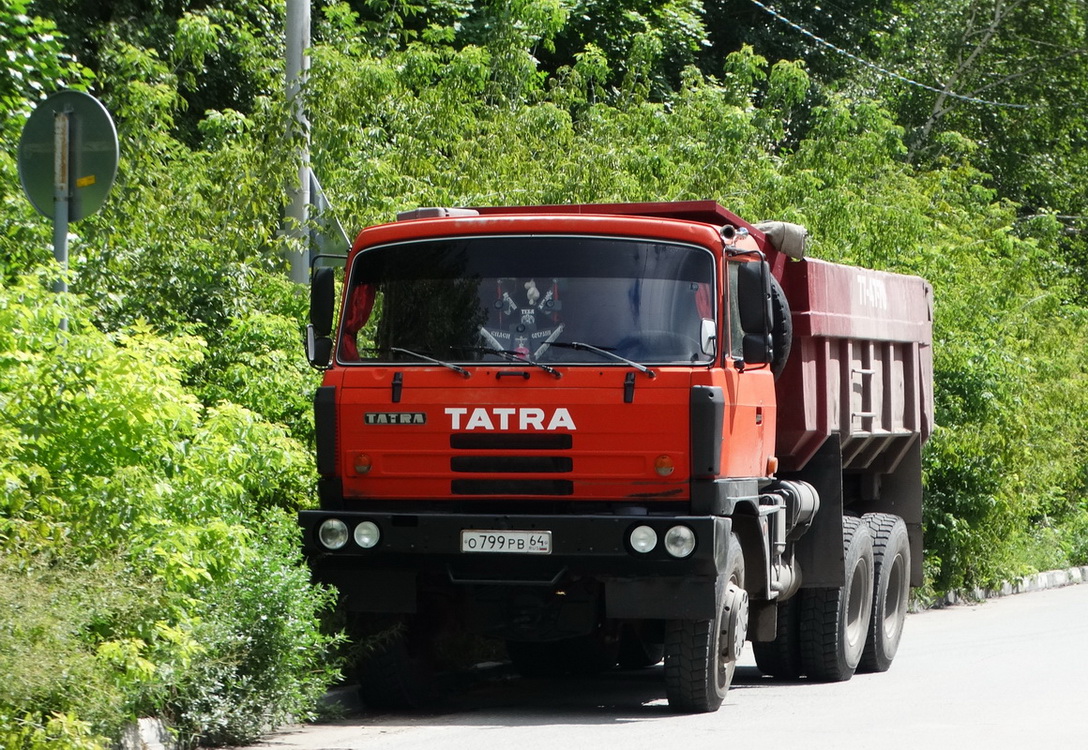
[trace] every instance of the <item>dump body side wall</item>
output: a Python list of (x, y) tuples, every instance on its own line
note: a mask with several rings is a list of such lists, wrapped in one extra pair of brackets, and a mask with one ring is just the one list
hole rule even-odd
[(776, 388), (779, 407), (777, 453), (784, 471), (801, 471), (832, 433), (840, 436), (844, 470), (893, 472), (913, 442), (924, 442), (932, 428), (932, 290), (922, 278), (855, 268), (812, 259), (786, 265), (781, 281), (792, 312), (794, 349)]

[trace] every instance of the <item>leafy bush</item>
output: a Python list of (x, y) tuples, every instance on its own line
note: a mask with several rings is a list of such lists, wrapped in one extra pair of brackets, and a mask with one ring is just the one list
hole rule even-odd
[(110, 746), (105, 738), (94, 734), (88, 723), (79, 719), (73, 714), (53, 714), (47, 717), (31, 714), (14, 718), (0, 711), (0, 746), (12, 750), (55, 750), (60, 747), (69, 750), (106, 750)]
[(253, 311), (236, 316), (217, 337), (216, 345), (200, 368), (194, 374), (197, 381), (203, 383), (200, 392), (202, 401), (207, 404), (229, 401), (239, 404), (273, 422), (289, 426), (292, 436), (308, 444), (312, 442), (312, 398), (314, 376), (304, 360), (297, 316), (289, 317), (273, 313)]
[(1067, 521), (1062, 540), (1062, 548), (1072, 565), (1079, 566), (1088, 566), (1088, 508), (1082, 508)]
[(202, 647), (179, 683), (172, 687), (168, 708), (181, 738), (217, 744), (243, 744), (285, 721), (312, 718), (315, 703), (338, 674), (329, 649), (333, 643), (314, 627), (313, 614), (332, 605), (332, 594), (311, 587), (307, 570), (298, 565), (299, 532), (294, 518), (280, 511), (271, 511), (256, 519), (260, 532), (244, 534), (253, 538), (236, 561), (234, 569), (220, 574), (221, 582), (213, 586), (202, 587), (200, 621), (193, 634)]
[[(109, 334), (85, 324), (86, 306), (80, 298), (46, 291), (45, 272), (0, 289), (0, 457), (5, 491), (0, 497), (0, 604), (0, 671), (11, 676), (0, 688), (0, 715), (17, 717), (0, 726), (27, 747), (63, 727), (78, 741), (117, 732), (124, 721), (148, 713), (172, 718), (185, 741), (239, 741), (288, 716), (305, 717), (337, 669), (330, 655), (336, 639), (322, 634), (316, 615), (329, 606), (329, 593), (310, 584), (291, 512), (308, 498), (309, 455), (284, 429), (229, 401), (206, 410), (182, 384), (184, 369), (202, 360), (206, 345), (194, 337), (161, 338), (141, 323)], [(67, 333), (58, 328), (62, 317), (70, 321)], [(70, 714), (88, 724), (74, 724), (63, 718)], [(37, 713), (19, 716), (30, 705)]]
[(27, 569), (16, 557), (0, 556), (0, 673), (6, 677), (0, 684), (0, 738), (9, 735), (0, 745), (5, 748), (32, 747), (50, 737), (54, 741), (94, 738), (91, 727), (101, 731), (117, 730), (126, 716), (123, 691), (115, 684), (108, 667), (97, 658), (92, 632), (115, 611), (133, 607), (138, 592), (114, 585), (118, 567), (112, 562), (89, 566), (69, 565)]

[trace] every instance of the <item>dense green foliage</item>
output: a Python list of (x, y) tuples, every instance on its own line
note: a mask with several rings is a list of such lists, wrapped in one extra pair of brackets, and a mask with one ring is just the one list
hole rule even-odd
[[(748, 0), (439, 0), (427, 2), (315, 2), (313, 62), (307, 93), (315, 170), (350, 231), (413, 206), (712, 198), (750, 219), (785, 219), (809, 226), (817, 257), (923, 275), (935, 285), (937, 430), (926, 451), (926, 565), (932, 590), (985, 584), (1031, 569), (1088, 562), (1088, 256), (1080, 230), (1088, 177), (1082, 118), (1088, 91), (1084, 9), (1059, 2), (837, 3), (831, 10), (785, 0), (774, 8), (831, 44), (873, 62), (868, 67), (802, 35)], [(284, 3), (273, 0), (110, 2), (103, 0), (15, 0), (0, 10), (0, 481), (0, 675), (0, 746), (103, 747), (125, 721), (149, 712), (167, 719), (184, 741), (237, 742), (290, 715), (305, 715), (332, 674), (332, 641), (317, 625), (330, 594), (308, 584), (291, 516), (312, 494), (310, 395), (317, 379), (304, 365), (299, 343), (306, 294), (286, 282), (279, 226), (294, 165), (282, 92)], [(14, 153), (21, 123), (39, 96), (62, 85), (91, 86), (117, 119), (122, 156), (117, 185), (102, 211), (72, 227), (71, 295), (52, 295), (51, 228), (20, 195)], [(922, 88), (876, 70), (880, 67), (932, 87)], [(1016, 107), (964, 101), (960, 94)]]
[[(202, 340), (180, 334), (167, 339), (142, 322), (108, 333), (80, 320), (90, 316), (86, 303), (47, 292), (42, 277), (30, 274), (5, 287), (0, 295), (0, 381), (4, 418), (0, 428), (0, 459), (4, 488), (0, 511), (0, 577), (6, 607), (0, 608), (0, 664), (8, 678), (0, 687), (0, 712), (34, 710), (43, 718), (72, 711), (99, 731), (114, 732), (127, 717), (149, 712), (167, 716), (183, 738), (245, 739), (265, 725), (308, 710), (332, 673), (324, 666), (329, 641), (317, 628), (313, 613), (328, 603), (328, 595), (311, 587), (299, 560), (292, 508), (307, 498), (310, 461), (302, 445), (257, 413), (226, 400), (205, 408), (182, 382), (208, 349)], [(62, 316), (71, 322), (67, 334), (57, 328)]]

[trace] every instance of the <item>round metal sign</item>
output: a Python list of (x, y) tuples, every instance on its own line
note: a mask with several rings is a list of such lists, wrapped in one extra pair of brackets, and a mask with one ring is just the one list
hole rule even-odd
[[(68, 221), (77, 221), (96, 212), (103, 204), (114, 182), (119, 158), (118, 140), (113, 120), (101, 102), (85, 92), (65, 90), (53, 94), (39, 104), (24, 126), (18, 150), (18, 171), (24, 191), (37, 211), (48, 218), (55, 218), (57, 143), (67, 141), (68, 153), (61, 156), (66, 160), (68, 207)], [(58, 141), (57, 123), (62, 117), (67, 120), (64, 140)]]

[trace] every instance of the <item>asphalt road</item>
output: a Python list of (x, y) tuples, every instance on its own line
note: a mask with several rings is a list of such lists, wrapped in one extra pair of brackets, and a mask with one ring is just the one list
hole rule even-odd
[(615, 673), (591, 680), (551, 682), (496, 676), (476, 682), (454, 697), (442, 711), (424, 714), (362, 714), (337, 723), (293, 728), (270, 736), (251, 750), (404, 750), (409, 749), (473, 750), (554, 748), (596, 750), (771, 748), (869, 748), (883, 750), (944, 748), (1002, 750), (1088, 748), (1088, 585), (1078, 585), (909, 615), (898, 655), (889, 673), (857, 676), (839, 684), (783, 683), (763, 679), (747, 651), (722, 710), (710, 715), (677, 715), (668, 711), (660, 667)]

